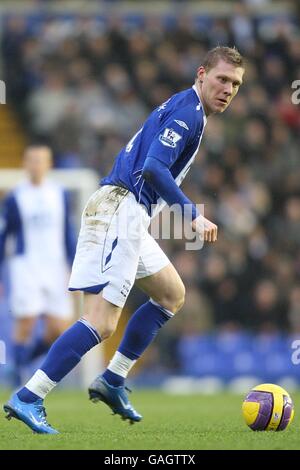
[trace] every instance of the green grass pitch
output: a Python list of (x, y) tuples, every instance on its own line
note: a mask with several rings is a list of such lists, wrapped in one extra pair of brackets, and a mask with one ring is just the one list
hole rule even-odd
[(62, 433), (56, 436), (47, 436), (35, 435), (23, 424), (15, 420), (5, 421), (1, 406), (8, 397), (7, 393), (0, 392), (1, 411), (0, 418), (0, 449), (65, 449), (146, 450), (166, 450), (237, 449), (300, 449), (300, 393), (292, 394), (295, 405), (295, 418), (289, 429), (283, 432), (252, 432), (244, 423), (241, 414), (242, 397), (225, 393), (211, 396), (199, 395), (168, 395), (158, 391), (136, 392), (131, 396), (132, 401), (144, 417), (143, 421), (132, 426), (122, 420), (117, 416), (112, 416), (110, 410), (103, 404), (92, 404), (84, 392), (57, 391), (51, 394), (46, 402), (49, 422)]

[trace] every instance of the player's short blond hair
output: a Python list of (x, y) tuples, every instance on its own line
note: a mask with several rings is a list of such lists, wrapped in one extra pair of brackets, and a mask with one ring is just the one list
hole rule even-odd
[(220, 59), (237, 67), (241, 67), (244, 68), (244, 60), (238, 50), (234, 46), (234, 48), (223, 46), (218, 46), (208, 51), (201, 65), (204, 67), (207, 72), (215, 66), (216, 66)]

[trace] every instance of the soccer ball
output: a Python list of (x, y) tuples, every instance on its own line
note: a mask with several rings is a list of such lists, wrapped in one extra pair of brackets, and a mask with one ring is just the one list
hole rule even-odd
[(292, 400), (288, 393), (280, 386), (272, 384), (261, 384), (252, 389), (248, 394), (245, 399), (242, 406), (242, 412), (247, 425), (254, 431), (281, 431), (287, 428), (293, 419), (294, 415), (294, 408)]

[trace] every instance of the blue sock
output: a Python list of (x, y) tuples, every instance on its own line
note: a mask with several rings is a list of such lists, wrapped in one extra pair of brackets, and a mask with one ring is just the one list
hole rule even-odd
[(149, 301), (143, 305), (134, 313), (129, 321), (122, 341), (118, 349), (119, 352), (130, 359), (137, 360), (155, 338), (160, 329), (169, 319), (173, 317), (173, 314), (152, 301)]
[(108, 369), (107, 368), (103, 374), (103, 376), (107, 382), (115, 387), (118, 387), (124, 385), (125, 379), (121, 376), (115, 373), (114, 373)]
[(28, 360), (29, 350), (28, 344), (24, 343), (15, 343), (13, 347), (13, 355), (14, 367), (13, 382), (12, 384), (14, 388), (19, 387), (22, 381), (21, 375), (22, 376), (22, 368), (28, 364)]
[[(121, 343), (117, 351), (127, 358), (134, 361), (139, 358), (154, 339), (160, 329), (173, 315), (173, 314), (153, 301), (149, 301), (140, 307), (132, 316), (128, 323)], [(119, 386), (124, 384), (125, 378), (115, 372), (112, 364), (114, 361), (114, 357), (108, 369), (104, 372), (103, 377), (106, 379), (108, 383), (114, 386)]]
[[(40, 368), (48, 377), (52, 381), (58, 383), (79, 363), (81, 359), (88, 351), (101, 342), (100, 337), (97, 332), (85, 319), (81, 319), (61, 335), (52, 345), (45, 360)], [(18, 392), (19, 399), (25, 402), (30, 402), (34, 401), (39, 397), (25, 387)]]
[(15, 343), (14, 346), (14, 352), (13, 350), (14, 358), (14, 363), (17, 368), (24, 366), (28, 363), (29, 349), (29, 347), (27, 343)]
[(43, 355), (47, 352), (48, 352), (50, 346), (48, 342), (46, 342), (44, 338), (43, 338), (38, 337), (35, 341), (31, 346), (29, 349), (28, 353), (28, 357), (29, 361), (31, 361), (42, 355)]
[(28, 403), (33, 403), (39, 399), (41, 398), (35, 394), (27, 389), (28, 388), (24, 387), (17, 393), (18, 398), (23, 402)]
[(61, 335), (54, 343), (51, 347), (47, 356), (40, 369), (45, 372), (48, 377), (53, 381), (57, 383), (61, 381), (80, 361), (81, 359), (88, 351), (101, 342), (101, 339), (96, 330), (85, 320), (81, 319)]

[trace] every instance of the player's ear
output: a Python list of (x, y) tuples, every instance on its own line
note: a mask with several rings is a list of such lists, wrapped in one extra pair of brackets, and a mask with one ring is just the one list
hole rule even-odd
[(206, 72), (205, 68), (202, 66), (200, 66), (197, 70), (197, 79), (198, 79), (200, 83), (202, 83), (205, 76)]

